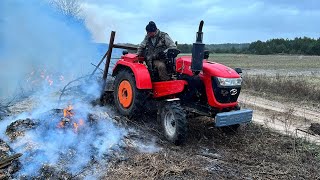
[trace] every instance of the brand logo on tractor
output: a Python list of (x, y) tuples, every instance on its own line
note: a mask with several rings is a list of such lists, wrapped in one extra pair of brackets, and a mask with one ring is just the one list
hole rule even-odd
[(231, 95), (236, 95), (237, 93), (237, 89), (231, 89), (230, 92)]

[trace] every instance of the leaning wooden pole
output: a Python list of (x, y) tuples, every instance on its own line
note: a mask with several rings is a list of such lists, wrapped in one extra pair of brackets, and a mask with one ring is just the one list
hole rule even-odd
[(113, 31), (111, 33), (109, 45), (107, 53), (106, 61), (104, 71), (103, 78), (104, 82), (105, 82), (107, 78), (108, 72), (109, 67), (112, 53), (113, 45), (114, 45), (115, 33), (117, 32)]

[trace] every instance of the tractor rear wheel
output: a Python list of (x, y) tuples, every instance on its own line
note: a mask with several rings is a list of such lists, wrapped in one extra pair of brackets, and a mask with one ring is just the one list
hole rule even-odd
[(160, 107), (160, 120), (161, 120), (164, 131), (164, 135), (165, 135), (167, 139), (176, 145), (180, 145), (184, 143), (186, 139), (187, 135), (188, 126), (186, 117), (186, 113), (179, 103), (175, 102), (169, 102), (164, 104), (164, 105)]
[(143, 107), (143, 102), (146, 98), (146, 94), (141, 90), (137, 89), (135, 79), (133, 74), (128, 70), (122, 70), (116, 75), (114, 85), (114, 102), (116, 107), (121, 114), (127, 116), (133, 116), (144, 110)]

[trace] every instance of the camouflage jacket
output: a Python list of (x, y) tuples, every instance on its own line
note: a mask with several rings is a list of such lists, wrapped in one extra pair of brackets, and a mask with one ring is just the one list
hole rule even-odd
[(144, 56), (147, 60), (151, 60), (153, 58), (151, 57), (156, 57), (156, 55), (160, 52), (165, 50), (169, 48), (177, 48), (175, 44), (169, 36), (168, 34), (159, 30), (157, 30), (156, 35), (153, 37), (152, 38), (147, 35), (146, 35), (144, 39), (139, 46), (137, 54), (141, 56)]

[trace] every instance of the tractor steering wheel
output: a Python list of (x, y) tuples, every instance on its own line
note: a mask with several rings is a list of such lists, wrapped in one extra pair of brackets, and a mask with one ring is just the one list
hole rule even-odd
[(180, 52), (181, 51), (175, 48), (170, 48), (164, 51), (164, 52), (166, 56), (168, 59), (174, 58), (178, 57), (177, 56)]
[(166, 50), (165, 49), (164, 53), (166, 57), (166, 63), (165, 61), (167, 68), (168, 72), (171, 73), (175, 73), (176, 63), (175, 59), (180, 52), (180, 50), (174, 48), (170, 48)]

